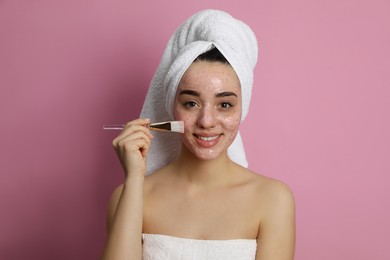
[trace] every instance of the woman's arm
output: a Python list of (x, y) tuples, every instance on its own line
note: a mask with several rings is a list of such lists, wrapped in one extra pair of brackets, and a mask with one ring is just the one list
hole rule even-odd
[(124, 184), (119, 187), (113, 192), (108, 209), (107, 224), (107, 239), (101, 259), (104, 260), (135, 259), (142, 259), (142, 230), (143, 208), (143, 188), (144, 176), (146, 169), (146, 156), (149, 149), (152, 136), (147, 128), (143, 126), (150, 122), (147, 120), (139, 119), (128, 123), (120, 135), (113, 141), (113, 145), (117, 153), (125, 172), (125, 179)]
[(276, 182), (273, 186), (267, 193), (267, 200), (265, 204), (264, 214), (261, 220), (258, 236), (258, 248), (256, 258), (258, 260), (294, 260), (295, 240), (295, 205), (293, 196), (289, 188), (282, 183)]

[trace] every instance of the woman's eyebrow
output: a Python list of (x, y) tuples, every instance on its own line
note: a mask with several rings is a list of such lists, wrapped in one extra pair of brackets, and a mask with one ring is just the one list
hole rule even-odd
[[(181, 91), (180, 91), (179, 95), (189, 95), (199, 97), (202, 95), (198, 92), (193, 90), (183, 90)], [(215, 94), (215, 97), (222, 97), (233, 96), (238, 97), (236, 93), (227, 91), (228, 92), (222, 92)]]
[(179, 95), (190, 95), (199, 97), (200, 95), (200, 93), (196, 91), (190, 90), (183, 90), (181, 91), (180, 91)]
[(237, 94), (233, 92), (220, 92), (222, 93), (218, 93), (214, 96), (219, 97), (233, 96), (237, 97)]

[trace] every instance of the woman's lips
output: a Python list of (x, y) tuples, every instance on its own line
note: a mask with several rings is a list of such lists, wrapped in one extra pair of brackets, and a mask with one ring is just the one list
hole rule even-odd
[(205, 148), (210, 148), (214, 146), (219, 142), (221, 134), (209, 135), (200, 135), (194, 134), (194, 135), (196, 138), (195, 139), (198, 145)]
[(204, 141), (212, 141), (218, 138), (220, 136), (217, 135), (217, 136), (206, 137), (202, 136), (198, 136), (196, 137)]

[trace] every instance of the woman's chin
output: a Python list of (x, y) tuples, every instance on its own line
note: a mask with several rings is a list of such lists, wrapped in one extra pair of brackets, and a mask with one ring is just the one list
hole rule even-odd
[(220, 156), (222, 152), (220, 151), (213, 150), (210, 150), (206, 151), (194, 151), (193, 154), (195, 156), (199, 159), (202, 160), (214, 160), (220, 157)]

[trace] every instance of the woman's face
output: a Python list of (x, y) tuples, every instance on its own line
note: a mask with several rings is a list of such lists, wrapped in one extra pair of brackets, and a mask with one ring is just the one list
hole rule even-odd
[(184, 125), (185, 131), (182, 135), (182, 141), (186, 148), (199, 158), (204, 160), (217, 158), (220, 154), (225, 152), (235, 138), (239, 127), (241, 116), (241, 90), (239, 80), (235, 72), (230, 65), (218, 62), (195, 61), (188, 69), (183, 76), (178, 87), (174, 107), (176, 120), (184, 121)]

